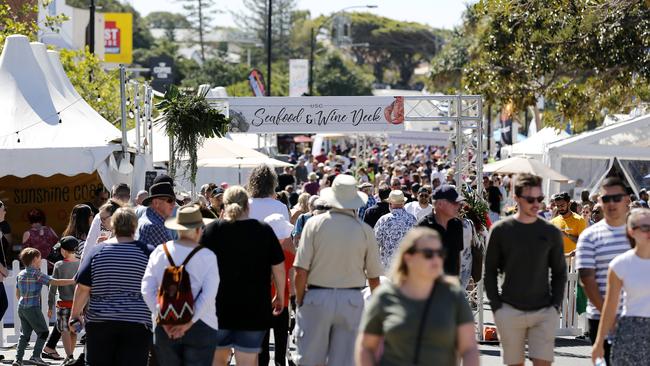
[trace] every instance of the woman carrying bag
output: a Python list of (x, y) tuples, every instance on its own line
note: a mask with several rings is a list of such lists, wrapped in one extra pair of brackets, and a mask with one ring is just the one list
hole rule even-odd
[[(372, 295), (363, 315), (356, 351), (356, 364), (360, 366), (378, 365), (385, 366), (423, 365), (456, 366), (460, 357), (465, 365), (479, 365), (479, 354), (475, 336), (472, 312), (457, 281), (443, 275), (443, 264), (444, 252), (439, 235), (433, 230), (426, 228), (415, 228), (407, 233), (400, 246), (392, 267), (391, 283), (383, 285)], [(383, 342), (383, 351), (379, 351)]]

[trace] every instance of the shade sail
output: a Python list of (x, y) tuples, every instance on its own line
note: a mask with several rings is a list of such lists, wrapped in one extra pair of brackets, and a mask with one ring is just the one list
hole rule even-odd
[(515, 174), (524, 173), (528, 173), (537, 175), (545, 179), (561, 182), (568, 182), (570, 179), (547, 166), (540, 161), (533, 158), (525, 157), (514, 157), (488, 164), (483, 167), (483, 171), (489, 173)]

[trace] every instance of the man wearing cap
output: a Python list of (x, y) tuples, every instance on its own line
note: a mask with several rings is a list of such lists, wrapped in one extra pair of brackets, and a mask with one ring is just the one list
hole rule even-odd
[(394, 254), (397, 250), (401, 241), (404, 236), (412, 227), (416, 225), (417, 221), (415, 217), (409, 213), (405, 211), (404, 206), (406, 199), (401, 190), (395, 190), (390, 192), (389, 196), (387, 200), (390, 206), (390, 213), (382, 216), (377, 222), (374, 228), (374, 232), (379, 246), (381, 260), (387, 273), (391, 264)]
[(367, 209), (373, 206), (378, 202), (372, 194), (372, 190), (373, 186), (371, 183), (366, 182), (364, 183), (363, 183), (358, 186), (359, 190), (360, 191), (364, 193), (368, 196), (368, 200), (366, 204), (359, 209), (358, 213), (358, 217), (362, 220), (364, 220), (365, 214)]
[(571, 201), (570, 195), (566, 192), (562, 192), (553, 196), (552, 198), (556, 206), (558, 215), (549, 221), (563, 233), (564, 251), (565, 255), (574, 255), (579, 236), (588, 227), (586, 220), (580, 215), (570, 210), (569, 206)]
[(223, 209), (223, 195), (225, 191), (222, 187), (214, 188), (210, 197), (210, 201), (209, 210), (214, 214), (216, 218), (221, 218), (222, 213)]
[(144, 214), (138, 221), (138, 226), (135, 238), (148, 245), (156, 246), (174, 239), (165, 226), (165, 220), (172, 216), (175, 208), (176, 200), (176, 196), (171, 184), (165, 182), (154, 184), (150, 187), (149, 193), (149, 197), (142, 202), (147, 208)]
[(650, 196), (645, 188), (644, 188), (639, 191), (639, 202), (643, 207), (647, 208), (650, 206), (649, 205), (648, 201)]
[(464, 247), (463, 234), (463, 222), (457, 217), (460, 209), (460, 203), (465, 199), (456, 192), (455, 186), (444, 184), (435, 190), (433, 195), (434, 205), (434, 211), (423, 218), (418, 224), (418, 226), (425, 226), (437, 231), (440, 235), (442, 240), (442, 245), (446, 252), (446, 257), (444, 263), (444, 272), (449, 275), (458, 276), (460, 271), (460, 254)]
[(338, 175), (334, 180), (331, 188), (321, 189), (321, 196), (332, 208), (327, 212), (311, 218), (306, 224), (302, 234), (294, 263), (297, 310), (296, 327), (297, 344), (296, 363), (300, 365), (332, 365), (343, 366), (354, 365), (353, 357), (355, 341), (363, 309), (363, 299), (361, 291), (365, 286), (367, 280), (372, 290), (378, 285), (383, 269), (380, 262), (378, 246), (371, 228), (356, 217), (355, 210), (366, 204), (367, 196), (363, 193), (358, 191), (354, 177), (346, 175)]
[(373, 229), (379, 218), (386, 214), (390, 212), (390, 208), (387, 200), (392, 189), (386, 184), (379, 185), (378, 191), (379, 201), (375, 205), (368, 208), (365, 212), (363, 221), (369, 225)]
[(410, 202), (405, 205), (405, 210), (412, 215), (419, 221), (425, 216), (431, 213), (433, 208), (430, 202), (430, 190), (426, 187), (420, 187), (417, 192), (417, 201)]

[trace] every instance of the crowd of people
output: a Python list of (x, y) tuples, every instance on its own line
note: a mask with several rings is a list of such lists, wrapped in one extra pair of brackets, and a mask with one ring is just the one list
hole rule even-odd
[[(254, 168), (245, 187), (225, 183), (202, 185), (199, 197), (193, 201), (177, 196), (173, 178), (158, 175), (150, 189), (133, 195), (124, 184), (95, 192), (96, 201), (75, 206), (61, 239), (46, 223), (43, 212), (35, 208), (29, 214), (30, 228), (23, 236), (20, 258), (25, 268), (18, 276), (16, 293), (22, 330), (15, 366), (21, 365), (32, 330), (38, 337), (28, 364), (45, 365), (43, 358), (63, 359), (65, 365), (228, 365), (233, 356), (238, 365), (269, 365), (271, 332), (275, 365), (457, 365), (479, 365), (479, 355), (472, 312), (478, 301), (465, 293), (483, 279), (501, 344), (503, 361), (509, 365), (524, 364), (526, 347), (536, 366), (553, 363), (556, 329), (565, 297), (568, 267), (579, 270), (578, 306), (586, 308), (594, 362), (601, 358), (614, 365), (646, 365), (650, 338), (650, 287), (643, 279), (650, 271), (650, 215), (646, 190), (632, 198), (621, 180), (609, 177), (592, 196), (586, 190), (576, 202), (566, 191), (544, 198), (541, 178), (530, 174), (466, 177), (467, 190), (461, 191), (454, 185), (455, 173), (443, 152), (421, 147), (398, 149), (376, 148), (355, 172), (349, 154), (336, 148), (313, 155), (308, 149), (280, 174), (266, 164)], [(50, 286), (48, 309), (56, 314), (56, 325), (50, 333), (40, 308), (40, 287)], [(12, 240), (4, 215), (6, 207), (0, 202), (0, 225), (3, 248)], [(486, 200), (488, 209), (478, 215), (467, 199), (470, 194)], [(77, 334), (85, 331), (84, 355), (73, 358)], [(65, 359), (55, 351), (59, 338), (63, 339)], [(6, 294), (0, 293), (0, 311), (6, 311)], [(40, 271), (42, 259), (51, 264), (47, 274)], [(0, 271), (6, 276), (7, 259), (3, 256)], [(480, 178), (485, 192), (476, 189)], [(287, 352), (292, 341), (296, 351)]]

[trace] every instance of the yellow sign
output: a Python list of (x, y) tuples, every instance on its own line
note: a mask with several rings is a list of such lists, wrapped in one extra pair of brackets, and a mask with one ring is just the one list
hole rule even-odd
[(109, 63), (132, 64), (133, 33), (133, 17), (132, 13), (104, 13), (104, 61)]
[(67, 225), (72, 208), (77, 204), (93, 201), (95, 189), (104, 187), (97, 173), (88, 174), (84, 173), (72, 177), (59, 174), (48, 177), (33, 175), (22, 178), (7, 176), (0, 178), (0, 199), (7, 207), (6, 221), (11, 225), (14, 242), (19, 243), (24, 232), (28, 229), (30, 225), (27, 219), (27, 213), (34, 208), (42, 209), (46, 216), (46, 225), (52, 227), (59, 237)]

